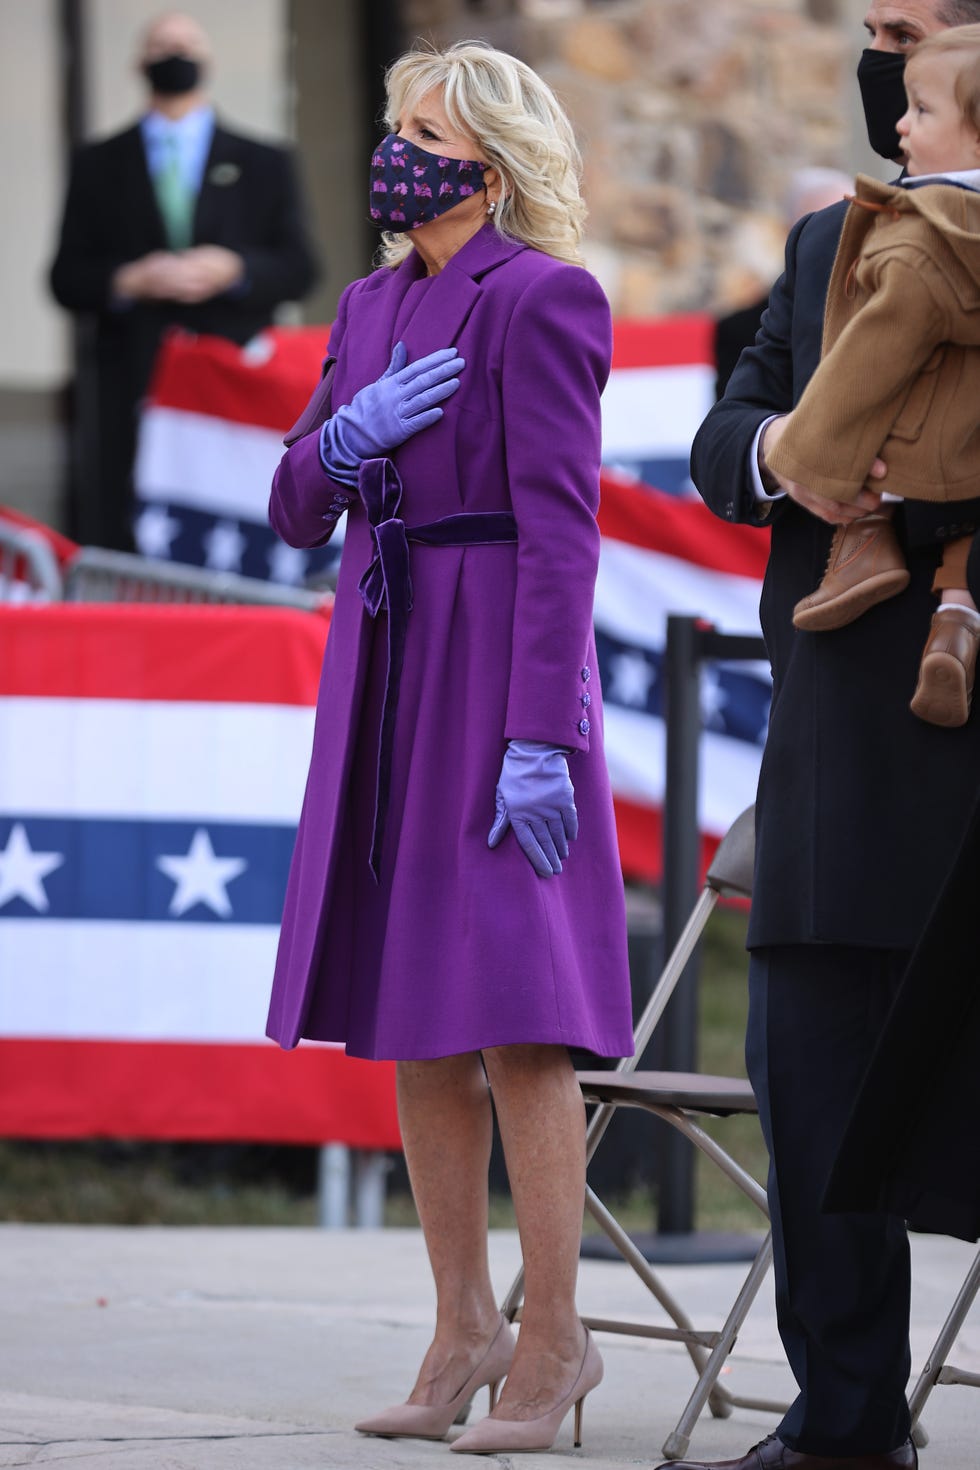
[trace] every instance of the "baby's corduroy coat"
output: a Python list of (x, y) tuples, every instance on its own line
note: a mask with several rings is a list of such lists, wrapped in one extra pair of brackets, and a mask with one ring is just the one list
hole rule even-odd
[(882, 457), (888, 476), (872, 486), (912, 500), (963, 500), (980, 494), (980, 193), (947, 182), (909, 187), (885, 184), (859, 174), (854, 198), (844, 223), (827, 298), (821, 360), (780, 439), (766, 455), (769, 469), (830, 500), (853, 501), (865, 484), (874, 458)]

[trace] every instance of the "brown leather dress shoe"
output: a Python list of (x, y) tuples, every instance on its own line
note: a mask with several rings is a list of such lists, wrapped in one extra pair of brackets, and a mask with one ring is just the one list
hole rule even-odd
[(946, 727), (958, 727), (966, 723), (970, 711), (978, 649), (980, 645), (980, 624), (969, 610), (950, 606), (939, 609), (932, 617), (929, 635), (920, 664), (918, 683), (910, 705), (911, 711), (924, 721)]
[(846, 525), (837, 526), (832, 539), (825, 572), (819, 587), (796, 604), (793, 615), (794, 626), (805, 631), (829, 631), (843, 627), (854, 621), (873, 605), (897, 594), (907, 587), (910, 577), (891, 519), (888, 515), (870, 514)]
[(890, 1453), (839, 1457), (817, 1456), (791, 1450), (776, 1436), (770, 1436), (751, 1449), (740, 1459), (721, 1462), (671, 1461), (661, 1465), (658, 1470), (915, 1470), (918, 1465), (917, 1453), (911, 1441)]

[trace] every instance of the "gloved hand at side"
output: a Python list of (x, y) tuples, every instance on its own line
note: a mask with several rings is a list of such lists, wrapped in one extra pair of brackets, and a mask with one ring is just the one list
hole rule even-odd
[(466, 364), (453, 347), (440, 349), (408, 365), (406, 348), (400, 341), (394, 348), (389, 366), (381, 378), (358, 391), (350, 404), (339, 407), (320, 430), (320, 459), (329, 475), (344, 484), (356, 485), (361, 460), (381, 457), (442, 417), (444, 411), (438, 405), (451, 396), (459, 386), (458, 374)]
[(572, 783), (568, 771), (566, 751), (541, 742), (512, 739), (508, 744), (496, 790), (496, 816), (488, 838), (488, 845), (493, 849), (502, 840), (509, 824), (534, 870), (542, 877), (561, 874), (562, 860), (568, 856), (568, 840), (577, 837), (578, 823)]

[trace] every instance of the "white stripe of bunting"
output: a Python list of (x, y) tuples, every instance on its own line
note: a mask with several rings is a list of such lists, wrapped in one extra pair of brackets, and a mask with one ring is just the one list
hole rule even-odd
[(174, 409), (152, 406), (142, 416), (134, 479), (139, 497), (147, 501), (185, 505), (210, 514), (248, 519), (265, 527), (271, 479), (284, 451), (280, 432)]
[(680, 458), (687, 461), (693, 436), (713, 400), (714, 369), (704, 365), (675, 365), (664, 367), (623, 368), (612, 371), (602, 399), (602, 453), (604, 461)]
[(0, 699), (0, 811), (7, 815), (157, 817), (198, 822), (206, 819), (296, 824), (298, 820), (312, 743), (313, 709), (304, 706), (10, 697)]
[(4, 1037), (88, 1040), (231, 1043), (258, 1042), (263, 1038), (278, 934), (276, 926), (180, 925), (50, 921), (39, 919), (0, 924), (0, 1020)]

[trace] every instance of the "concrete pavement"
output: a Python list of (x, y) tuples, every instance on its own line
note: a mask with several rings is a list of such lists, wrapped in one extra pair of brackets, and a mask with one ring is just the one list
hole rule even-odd
[[(418, 1231), (111, 1228), (0, 1225), (0, 1467), (81, 1463), (89, 1470), (359, 1470), (432, 1470), (476, 1462), (449, 1456), (446, 1444), (365, 1439), (349, 1427), (362, 1415), (404, 1397), (428, 1340), (433, 1300), (423, 1244)], [(583, 1449), (573, 1450), (570, 1415), (547, 1463), (601, 1470), (660, 1463), (660, 1448), (694, 1386), (690, 1362), (681, 1346), (605, 1335), (599, 1340), (607, 1368), (604, 1383), (585, 1403)], [(956, 1241), (914, 1238), (913, 1360), (917, 1374), (972, 1258), (973, 1249)], [(980, 1391), (965, 1386), (937, 1387), (925, 1413), (931, 1442), (922, 1455), (923, 1470), (976, 1470), (980, 1462)], [(780, 1355), (768, 1282), (748, 1317), (723, 1379), (733, 1390), (756, 1396), (790, 1396), (792, 1381)], [(583, 1261), (578, 1304), (585, 1314), (664, 1319), (627, 1268), (617, 1263)], [(700, 1325), (714, 1325), (726, 1309), (746, 1268), (737, 1266), (664, 1267), (663, 1278)], [(701, 1417), (690, 1453), (717, 1458), (738, 1456), (773, 1428), (773, 1415), (737, 1409), (726, 1421)], [(517, 1239), (512, 1232), (493, 1233), (490, 1263), (502, 1296), (518, 1265)], [(959, 1365), (980, 1372), (980, 1306), (968, 1320), (953, 1358)]]

